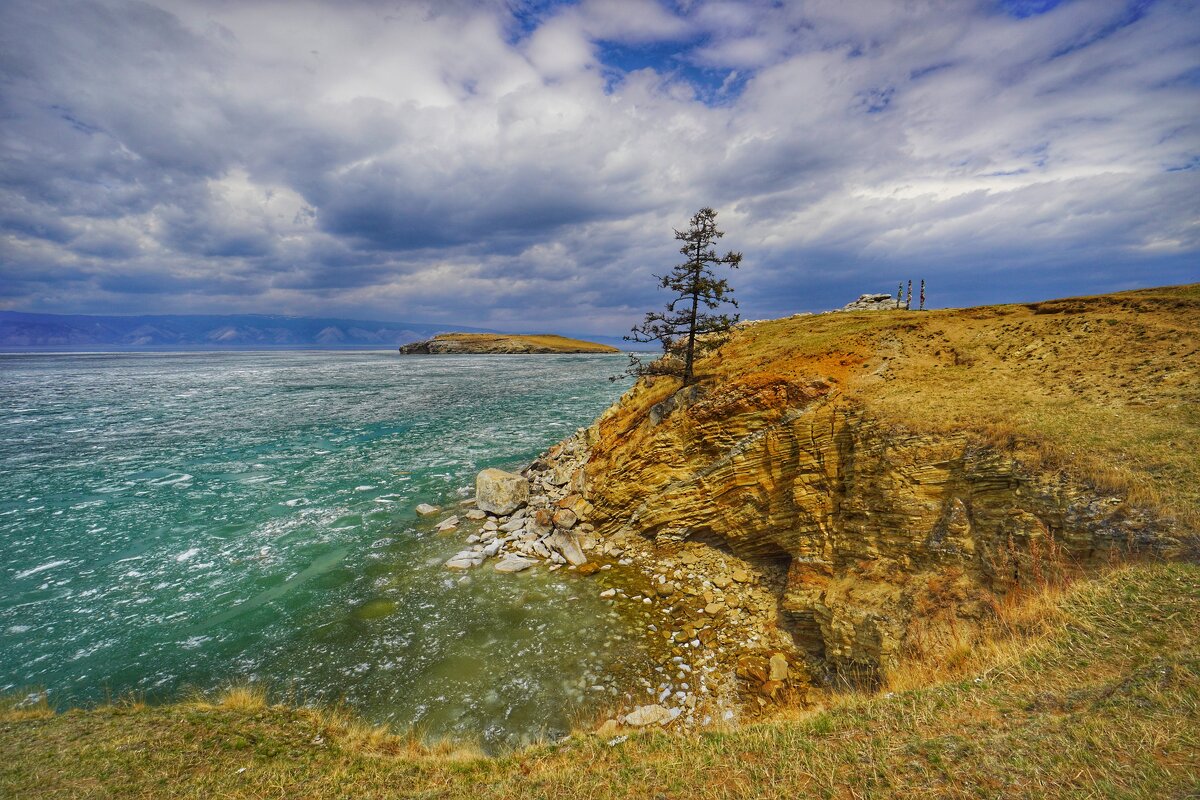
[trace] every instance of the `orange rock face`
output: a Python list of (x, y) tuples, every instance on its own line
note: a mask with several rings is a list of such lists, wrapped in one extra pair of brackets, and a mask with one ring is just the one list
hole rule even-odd
[[(709, 360), (699, 385), (680, 390), (670, 379), (642, 380), (590, 430), (584, 496), (601, 535), (630, 530), (658, 541), (693, 539), (724, 547), (745, 558), (787, 562), (788, 585), (778, 602), (796, 644), (841, 670), (887, 668), (929, 623), (966, 624), (985, 616), (994, 601), (1015, 586), (1036, 583), (1055, 573), (1101, 565), (1132, 550), (1170, 551), (1176, 544), (1169, 523), (1117, 493), (1099, 491), (1085, 478), (1031, 463), (1020, 448), (1002, 446), (979, 427), (898, 419), (895, 413), (897, 370), (919, 345), (926, 317), (876, 312), (866, 334), (839, 320), (838, 336), (788, 349), (775, 340), (758, 342), (743, 333)], [(913, 380), (912, 403), (936, 396), (938, 384)], [(975, 335), (989, 324), (976, 313), (962, 324)], [(965, 350), (944, 333), (957, 361)], [(1005, 314), (996, 313), (993, 325), (1010, 324)], [(760, 338), (773, 322), (750, 329)], [(940, 331), (957, 330), (944, 318)]]

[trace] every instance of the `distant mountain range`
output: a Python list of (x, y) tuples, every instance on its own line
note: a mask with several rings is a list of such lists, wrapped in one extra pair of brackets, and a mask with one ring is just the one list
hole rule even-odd
[[(180, 348), (189, 349), (317, 348), (390, 348), (449, 332), (497, 332), (493, 330), (455, 325), (262, 315), (152, 315), (130, 316), (66, 315), (0, 311), (0, 348), (11, 350), (31, 349), (62, 350), (85, 348), (146, 349)], [(621, 339), (614, 337), (582, 337), (591, 340), (619, 346)]]

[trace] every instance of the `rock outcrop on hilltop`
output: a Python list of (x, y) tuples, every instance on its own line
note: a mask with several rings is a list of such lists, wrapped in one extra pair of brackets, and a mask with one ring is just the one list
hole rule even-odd
[(403, 354), (561, 354), (584, 353), (615, 353), (620, 352), (617, 348), (597, 343), (554, 335), (478, 334), (470, 333), (449, 333), (438, 335), (431, 339), (404, 345), (398, 351)]
[[(1082, 401), (1078, 414), (1107, 416), (1109, 403), (1138, 403), (1135, 413), (1150, 414), (1160, 406), (1163, 425), (1186, 418), (1179, 404), (1196, 395), (1200, 377), (1172, 356), (1196, 349), (1200, 299), (1165, 302), (1149, 335), (1150, 318), (1123, 301), (1081, 305), (1088, 318), (1066, 319), (1051, 304), (910, 315), (829, 315), (764, 323), (744, 331), (710, 360), (702, 384), (681, 390), (670, 380), (641, 380), (590, 432), (591, 447), (580, 488), (601, 538), (637, 534), (669, 552), (683, 542), (700, 540), (751, 561), (784, 565), (787, 575), (776, 618), (798, 647), (842, 674), (870, 675), (895, 663), (906, 648), (925, 647), (927, 639), (981, 620), (1008, 591), (1044, 580), (1049, 573), (1100, 566), (1132, 552), (1170, 552), (1180, 547), (1179, 521), (1129, 499), (1125, 490), (1100, 489), (1095, 474), (1032, 457), (1030, 448), (1055, 446), (1054, 432), (1073, 421), (1060, 410), (1066, 396)], [(971, 419), (972, 402), (1028, 384), (1028, 403), (994, 410), (999, 420), (1013, 419), (1007, 442), (996, 440), (994, 420)], [(1078, 370), (1082, 363), (1110, 371), (1073, 393), (1046, 377)], [(1172, 377), (1135, 385), (1118, 371), (1125, 364)], [(1067, 451), (1088, 434), (1073, 431), (1058, 443)], [(1180, 429), (1183, 447), (1197, 435), (1194, 426)], [(954, 400), (956, 381), (975, 394)], [(1085, 327), (1106, 335), (1083, 336)]]

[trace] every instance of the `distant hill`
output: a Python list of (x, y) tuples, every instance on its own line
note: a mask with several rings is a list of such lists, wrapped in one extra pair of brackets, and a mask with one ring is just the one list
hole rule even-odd
[[(393, 347), (455, 331), (494, 333), (491, 329), (465, 327), (457, 324), (438, 324), (264, 315), (149, 315), (127, 316), (69, 315), (0, 311), (0, 348), (11, 350), (32, 349), (57, 350), (88, 348), (142, 349), (169, 348), (199, 349)], [(615, 337), (588, 337), (616, 344), (622, 341)]]

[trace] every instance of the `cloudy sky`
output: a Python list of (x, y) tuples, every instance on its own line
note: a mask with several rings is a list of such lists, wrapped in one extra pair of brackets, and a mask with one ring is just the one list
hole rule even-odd
[(717, 208), (727, 247), (744, 252), (743, 268), (730, 277), (749, 319), (838, 306), (866, 291), (893, 291), (900, 280), (926, 278), (934, 307), (1022, 300), (1200, 280), (1200, 3), (1183, 0), (666, 0), (317, 2), (242, 0), (4, 0), (0, 13), (0, 309), (76, 313), (276, 313), (440, 322), (506, 329), (619, 334), (662, 300), (651, 276), (679, 261), (673, 234), (702, 205)]

